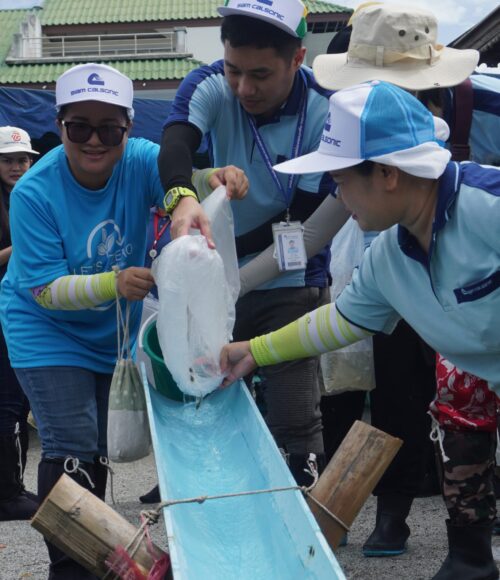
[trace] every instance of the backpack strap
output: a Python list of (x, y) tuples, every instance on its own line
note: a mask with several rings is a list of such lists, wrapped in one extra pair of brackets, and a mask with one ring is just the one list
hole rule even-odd
[(472, 121), (473, 105), (473, 91), (471, 79), (469, 78), (453, 88), (453, 113), (452, 117), (453, 121), (450, 137), (450, 141), (452, 157), (453, 161), (464, 161), (470, 159), (470, 153), (469, 138)]

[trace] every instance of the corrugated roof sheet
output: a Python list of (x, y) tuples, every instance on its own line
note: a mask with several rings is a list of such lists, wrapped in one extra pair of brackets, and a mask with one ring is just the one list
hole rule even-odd
[[(46, 26), (130, 22), (148, 22), (152, 21), (206, 19), (219, 17), (216, 8), (222, 4), (222, 0), (45, 0), (44, 7), (41, 13), (42, 24)], [(352, 12), (352, 9), (319, 0), (304, 0), (310, 13), (329, 13)]]
[[(76, 63), (38, 64), (8, 65), (4, 62), (9, 52), (13, 35), (19, 31), (20, 25), (30, 11), (24, 10), (0, 10), (0, 29), (2, 33), (0, 37), (0, 84), (11, 84), (52, 83), (66, 70)], [(194, 59), (173, 58), (168, 59), (117, 61), (106, 61), (106, 64), (113, 66), (134, 80), (181, 80), (188, 72), (204, 63)], [(83, 5), (85, 0), (80, 0)]]
[[(191, 59), (163, 59), (160, 60), (106, 61), (106, 64), (114, 67), (135, 81), (168, 80), (181, 80), (192, 70), (204, 64), (197, 60)], [(6, 65), (0, 66), (0, 84), (53, 83), (65, 70), (78, 63), (59, 63), (55, 64), (44, 64)]]
[[(45, 0), (44, 7), (40, 12), (42, 26), (56, 25), (129, 22), (143, 22), (160, 20), (210, 18), (218, 16), (216, 9), (223, 0)], [(11, 45), (13, 34), (19, 32), (20, 25), (30, 11), (26, 10), (0, 10), (0, 84), (11, 84), (52, 83), (74, 63), (7, 65), (5, 61)], [(180, 80), (191, 70), (203, 64), (196, 59), (178, 59), (111, 61), (106, 62), (134, 80)], [(318, 0), (304, 0), (311, 14), (352, 12), (351, 9)]]

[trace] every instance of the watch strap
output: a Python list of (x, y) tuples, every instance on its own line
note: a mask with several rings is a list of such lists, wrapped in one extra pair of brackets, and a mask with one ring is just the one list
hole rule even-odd
[(180, 200), (184, 197), (192, 197), (197, 200), (197, 196), (195, 192), (191, 190), (186, 187), (173, 187), (168, 190), (165, 195), (163, 201), (166, 212), (171, 215), (177, 206)]

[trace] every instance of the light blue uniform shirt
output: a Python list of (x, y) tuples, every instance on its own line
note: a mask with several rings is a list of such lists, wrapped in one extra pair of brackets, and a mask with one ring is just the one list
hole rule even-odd
[[(103, 189), (89, 190), (79, 185), (70, 171), (63, 146), (57, 147), (44, 156), (16, 185), (11, 195), (10, 221), (14, 251), (1, 287), (0, 312), (12, 366), (18, 368), (45, 366), (77, 366), (100, 372), (112, 372), (116, 358), (116, 314), (114, 301), (92, 309), (74, 311), (48, 310), (37, 304), (29, 289), (47, 284), (61, 276), (71, 274), (92, 274), (110, 271), (115, 264), (122, 268), (144, 265), (147, 225), (150, 207), (162, 203), (164, 193), (160, 182), (157, 164), (159, 146), (143, 139), (130, 139), (121, 160), (116, 164), (112, 175)], [(132, 302), (131, 317), (133, 339), (140, 320), (141, 302)]]
[[(231, 164), (242, 169), (249, 178), (250, 186), (246, 198), (232, 203), (236, 236), (242, 235), (256, 228), (287, 208), (284, 196), (275, 183), (260, 152), (249, 124), (248, 116), (237, 98), (233, 95), (224, 75), (223, 61), (218, 61), (209, 66), (204, 66), (190, 73), (184, 80), (179, 88), (165, 126), (177, 123), (189, 123), (198, 128), (202, 135), (208, 134), (214, 168)], [(259, 131), (273, 164), (289, 159), (294, 141), (304, 83), (306, 87), (307, 105), (301, 155), (317, 150), (328, 110), (330, 92), (320, 88), (315, 82), (310, 69), (303, 67), (297, 74), (288, 100), (274, 118), (259, 126)], [(325, 250), (322, 260), (310, 260), (308, 269), (287, 273), (260, 288), (313, 285), (328, 286), (329, 256)], [(319, 192), (323, 173), (301, 175), (296, 182), (296, 187), (324, 198), (328, 192)], [(286, 192), (288, 175), (277, 173)], [(240, 266), (252, 259), (255, 255), (248, 255), (241, 261)]]
[(428, 257), (405, 228), (396, 226), (380, 234), (365, 253), (361, 266), (355, 272), (351, 283), (337, 299), (337, 306), (342, 315), (355, 324), (373, 331), (391, 333), (400, 318), (405, 319), (430, 346), (458, 367), (490, 382), (500, 395), (500, 169), (483, 167), (467, 162), (462, 164), (450, 163), (441, 179), (430, 253)]

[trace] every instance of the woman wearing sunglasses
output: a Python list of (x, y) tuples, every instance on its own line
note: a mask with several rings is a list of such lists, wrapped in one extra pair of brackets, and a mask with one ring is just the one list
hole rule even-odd
[[(38, 473), (38, 497), (42, 501), (64, 472), (104, 499), (106, 484), (106, 432), (109, 388), (116, 358), (116, 323), (115, 300), (118, 295), (131, 301), (131, 337), (135, 342), (143, 299), (154, 283), (149, 269), (143, 267), (146, 242), (146, 229), (151, 206), (163, 206), (165, 194), (160, 183), (157, 165), (158, 146), (148, 140), (129, 138), (133, 117), (133, 89), (131, 80), (112, 67), (96, 64), (83, 64), (71, 68), (56, 81), (57, 123), (61, 131), (62, 145), (49, 152), (16, 187), (11, 197), (10, 213), (13, 251), (0, 296), (0, 314), (12, 365), (29, 400), (38, 426), (42, 445), (42, 455)], [(51, 564), (49, 578), (79, 580), (95, 578), (53, 545), (47, 542)], [(198, 227), (209, 237), (208, 222), (192, 192), (178, 196), (178, 207), (190, 216), (188, 226)], [(175, 207), (171, 202), (167, 209), (172, 213)]]
[[(26, 520), (32, 517), (38, 506), (36, 495), (25, 490), (23, 483), (23, 473), (26, 462), (29, 438), (27, 420), (29, 404), (26, 396), (21, 388), (9, 361), (6, 343), (2, 332), (0, 330), (0, 521)], [(32, 163), (32, 156), (39, 153), (32, 149), (30, 137), (26, 131), (17, 127), (5, 126), (0, 128), (0, 281), (5, 274), (12, 251), (9, 217), (10, 196), (12, 190), (18, 181), (28, 170)]]

